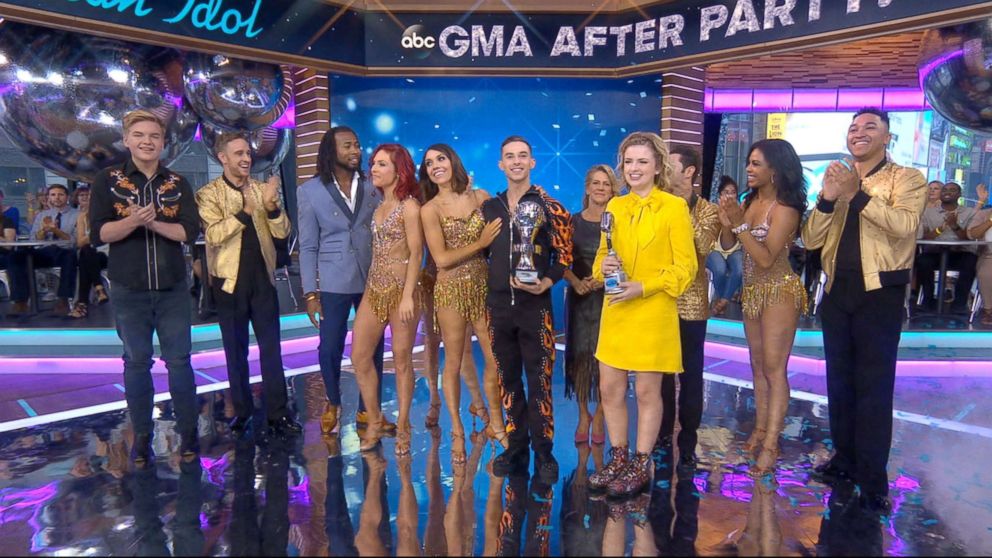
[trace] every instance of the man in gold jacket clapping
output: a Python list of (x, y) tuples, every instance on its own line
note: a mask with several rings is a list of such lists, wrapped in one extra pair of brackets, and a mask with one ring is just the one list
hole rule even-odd
[(245, 136), (235, 133), (225, 133), (215, 142), (217, 156), (223, 167), (223, 175), (203, 187), (196, 195), (200, 215), (205, 232), (210, 283), (216, 303), (236, 416), (231, 423), (232, 430), (239, 435), (248, 428), (254, 410), (249, 381), (248, 353), (249, 349), (248, 325), (250, 319), (258, 343), (268, 426), (271, 433), (278, 435), (295, 435), (303, 431), (287, 410), (287, 392), (281, 353), (278, 300), (274, 282), (276, 255), (272, 238), (287, 238), (291, 224), (279, 205), (279, 180), (274, 175), (266, 184), (251, 179), (251, 148)]

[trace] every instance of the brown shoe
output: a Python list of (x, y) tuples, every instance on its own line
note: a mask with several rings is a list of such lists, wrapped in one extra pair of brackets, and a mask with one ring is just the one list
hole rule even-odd
[[(397, 429), (397, 424), (388, 421), (383, 418), (383, 422), (381, 428), (381, 435), (385, 437), (395, 437)], [(368, 426), (367, 411), (360, 411), (356, 413), (356, 430), (365, 430)]]
[(57, 315), (63, 316), (68, 315), (70, 309), (68, 301), (66, 298), (58, 298), (53, 309), (53, 313)]
[(629, 450), (627, 446), (616, 446), (611, 448), (610, 453), (610, 462), (603, 469), (589, 477), (589, 486), (591, 490), (598, 491), (606, 489), (611, 482), (622, 472), (626, 469), (630, 460), (629, 455)]
[(325, 407), (325, 410), (322, 415), (320, 420), (321, 430), (322, 434), (329, 434), (335, 431), (338, 425), (339, 420), (338, 416), (340, 411), (340, 407), (336, 405), (332, 405), (328, 403)]
[(987, 308), (982, 310), (982, 312), (980, 320), (980, 324), (984, 326), (992, 326), (992, 308)]
[(30, 307), (27, 301), (23, 301), (21, 302), (13, 302), (11, 308), (11, 314), (28, 314), (30, 311)]
[(636, 453), (625, 469), (612, 480), (607, 486), (607, 495), (612, 498), (621, 498), (630, 496), (638, 493), (650, 486), (653, 474), (653, 463), (648, 453)]

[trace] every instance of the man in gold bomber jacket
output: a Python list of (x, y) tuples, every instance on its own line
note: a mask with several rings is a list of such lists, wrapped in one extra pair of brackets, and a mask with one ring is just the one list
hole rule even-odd
[(279, 180), (276, 176), (263, 184), (250, 178), (251, 148), (244, 135), (225, 133), (216, 140), (215, 148), (223, 169), (223, 175), (203, 187), (196, 195), (200, 215), (205, 231), (208, 267), (219, 320), (236, 416), (231, 423), (232, 431), (240, 435), (248, 428), (254, 410), (249, 380), (248, 354), (249, 348), (248, 324), (250, 320), (258, 343), (268, 426), (272, 434), (295, 435), (303, 431), (287, 410), (287, 392), (281, 353), (278, 299), (274, 282), (276, 255), (272, 238), (285, 238), (290, 230), (290, 222), (278, 203)]
[(868, 108), (857, 112), (848, 130), (847, 143), (854, 164), (835, 161), (827, 168), (819, 201), (803, 227), (802, 239), (807, 249), (822, 248), (822, 264), (828, 278), (821, 314), (826, 364), (829, 419), (835, 454), (830, 461), (815, 469), (825, 482), (854, 482), (860, 489), (860, 504), (872, 513), (889, 514), (887, 464), (891, 442), (894, 383), (906, 284), (910, 282), (918, 225), (927, 199), (926, 180), (920, 171), (895, 164), (886, 159), (886, 148), (891, 139), (887, 112)]
[[(673, 144), (670, 149), (670, 161), (674, 168), (670, 192), (686, 200), (689, 206), (694, 235), (693, 239), (698, 263), (697, 273), (689, 287), (677, 300), (683, 373), (678, 375), (678, 422), (681, 428), (678, 437), (679, 458), (677, 469), (680, 479), (692, 478), (696, 467), (695, 451), (697, 444), (697, 431), (701, 422), (704, 401), (703, 388), (704, 347), (709, 309), (708, 291), (709, 283), (705, 262), (720, 231), (717, 206), (704, 199), (694, 192), (693, 184), (701, 168), (700, 154), (696, 149), (684, 144)], [(657, 446), (672, 454), (676, 407), (675, 400), (676, 374), (664, 374), (662, 384), (663, 413)]]

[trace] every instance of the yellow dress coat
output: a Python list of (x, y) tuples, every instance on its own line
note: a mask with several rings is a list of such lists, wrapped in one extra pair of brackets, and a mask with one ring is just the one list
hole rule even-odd
[[(645, 199), (632, 192), (612, 199), (605, 209), (614, 214), (613, 247), (620, 259), (629, 281), (643, 284), (643, 297), (610, 305), (608, 296), (603, 308), (596, 358), (605, 364), (624, 371), (682, 373), (682, 363), (678, 314), (676, 300), (691, 284), (698, 267), (693, 238), (694, 233), (687, 203), (681, 198), (654, 188)], [(599, 281), (603, 280), (601, 264), (608, 252), (603, 234), (593, 268), (594, 277)]]

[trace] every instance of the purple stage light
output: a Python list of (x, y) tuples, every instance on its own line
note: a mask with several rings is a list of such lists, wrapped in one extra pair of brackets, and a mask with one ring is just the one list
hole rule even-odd
[(922, 90), (918, 88), (889, 88), (847, 89), (830, 88), (826, 89), (802, 89), (734, 90), (707, 89), (704, 98), (704, 111), (709, 112), (819, 112), (852, 111), (867, 106), (874, 106), (893, 111), (913, 111), (930, 109)]

